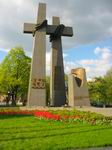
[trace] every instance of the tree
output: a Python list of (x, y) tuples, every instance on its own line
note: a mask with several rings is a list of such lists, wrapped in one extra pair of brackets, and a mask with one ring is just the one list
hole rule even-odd
[(89, 91), (91, 103), (95, 104), (94, 103), (96, 104), (94, 105), (104, 105), (102, 106), (110, 105), (112, 102), (112, 79), (110, 78), (110, 74), (107, 78), (107, 76), (103, 77), (99, 77), (95, 78), (95, 80), (91, 82), (88, 83), (89, 87)]
[(23, 48), (19, 47), (14, 47), (16, 48), (12, 48), (1, 64), (0, 67), (0, 91), (3, 93), (8, 93), (6, 92), (10, 91), (14, 93), (14, 99), (12, 99), (12, 105), (15, 105), (16, 103), (17, 97), (21, 97), (19, 96), (25, 97), (26, 94), (28, 89), (29, 79), (30, 67), (31, 59), (27, 56), (25, 54)]
[(105, 78), (112, 79), (112, 68), (110, 68), (106, 73), (105, 77), (104, 75)]
[(104, 77), (105, 81), (106, 80), (107, 85), (107, 89), (106, 90), (107, 96), (108, 104), (111, 104), (112, 106), (112, 68), (110, 68), (107, 72), (105, 76)]
[(89, 89), (90, 99), (92, 103), (96, 103), (96, 105), (102, 105), (100, 104), (105, 105), (106, 105), (106, 86), (105, 81), (102, 77), (99, 77), (95, 78), (93, 82), (89, 82)]

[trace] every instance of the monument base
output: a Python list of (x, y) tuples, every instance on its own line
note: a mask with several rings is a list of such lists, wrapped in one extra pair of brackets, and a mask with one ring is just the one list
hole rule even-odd
[(33, 91), (29, 93), (31, 94), (28, 95), (28, 101), (27, 106), (30, 106), (28, 107), (33, 106), (35, 107), (40, 106), (44, 106), (42, 107), (46, 106), (46, 90), (44, 89), (40, 89), (36, 90), (34, 89), (30, 89)]
[(86, 73), (84, 68), (76, 68), (78, 69), (73, 69), (72, 68), (71, 73), (68, 77), (68, 94), (69, 106), (73, 106), (71, 107), (78, 106), (90, 106), (89, 93), (87, 83), (86, 77)]
[(51, 106), (58, 107), (64, 106), (66, 102), (65, 91), (54, 91), (54, 96), (53, 94), (54, 97), (52, 101), (51, 99)]
[(76, 99), (73, 101), (71, 101), (73, 102), (68, 104), (73, 107), (78, 106), (82, 107), (83, 106), (90, 106), (90, 102), (89, 98), (87, 99)]

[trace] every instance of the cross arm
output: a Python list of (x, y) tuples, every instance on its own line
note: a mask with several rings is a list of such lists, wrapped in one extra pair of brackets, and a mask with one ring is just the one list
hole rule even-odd
[[(73, 28), (71, 27), (66, 27), (66, 25), (63, 31), (62, 36), (71, 36), (69, 37), (73, 36)], [(54, 33), (57, 27), (57, 25), (48, 25), (46, 30), (46, 34), (49, 35)]]
[(24, 33), (31, 33), (32, 34), (35, 29), (35, 25), (37, 24), (28, 23), (24, 23), (23, 32)]
[[(26, 33), (33, 33), (35, 29), (36, 24), (28, 23), (24, 23), (24, 28), (23, 32)], [(63, 31), (62, 36), (69, 36), (69, 37), (73, 36), (73, 28), (71, 27), (65, 27)], [(57, 25), (47, 25), (46, 30), (46, 34), (49, 35), (54, 33), (57, 27)], [(42, 30), (44, 29), (39, 29), (40, 32), (44, 31)]]

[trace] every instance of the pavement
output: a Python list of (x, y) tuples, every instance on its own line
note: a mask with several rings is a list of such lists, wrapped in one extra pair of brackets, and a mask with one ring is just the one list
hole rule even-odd
[(24, 110), (65, 110), (63, 109), (71, 110), (76, 109), (80, 111), (88, 111), (93, 112), (104, 115), (105, 116), (110, 116), (108, 117), (112, 116), (112, 108), (100, 108), (88, 106), (89, 107), (84, 106), (80, 107), (79, 106), (75, 107), (22, 107), (19, 109)]
[(110, 146), (108, 147), (102, 147), (90, 148), (77, 149), (69, 149), (72, 150), (112, 150), (112, 147)]
[[(76, 107), (77, 110), (84, 111), (88, 111), (93, 112), (104, 115), (105, 116), (112, 116), (112, 108), (103, 108), (91, 107), (92, 106), (88, 107), (82, 106), (84, 107), (79, 108), (81, 107)], [(112, 150), (112, 149), (111, 148), (111, 150)]]

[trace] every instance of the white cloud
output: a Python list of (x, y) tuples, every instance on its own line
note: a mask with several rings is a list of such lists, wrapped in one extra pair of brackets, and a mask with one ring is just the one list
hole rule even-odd
[(5, 52), (7, 53), (11, 50), (7, 49), (4, 49), (0, 48), (1, 53), (2, 52)]
[(64, 70), (66, 74), (68, 74), (72, 71), (70, 70), (77, 67), (77, 64), (74, 62), (70, 61), (64, 61)]
[(79, 64), (84, 65), (93, 65), (98, 63), (98, 60), (90, 59), (83, 59), (85, 60), (81, 60), (80, 59)]
[(112, 61), (111, 63), (112, 57), (112, 53), (110, 49), (108, 48), (102, 48), (98, 47), (94, 50), (94, 54), (95, 53), (97, 58), (95, 59), (88, 59), (80, 60), (79, 63), (81, 65), (85, 68), (86, 68), (86, 69), (88, 76), (94, 77), (95, 76), (103, 76), (110, 68), (111, 66), (112, 68)]
[[(80, 45), (94, 43), (107, 38), (112, 37), (112, 0), (96, 0), (92, 1), (88, 0), (81, 1), (83, 0), (65, 0), (63, 5), (63, 1), (57, 0), (42, 0), (42, 2), (46, 2), (47, 4), (47, 18), (50, 23), (52, 22), (52, 16), (59, 16), (62, 24), (63, 22), (65, 25), (72, 26), (74, 31), (74, 37), (67, 37), (62, 39), (63, 41), (63, 48), (66, 49), (74, 47), (77, 45)], [(23, 46), (24, 50), (29, 50), (30, 52), (26, 52), (29, 56), (32, 54), (30, 54), (32, 47), (33, 42), (31, 41), (33, 40), (32, 36), (33, 35), (23, 34), (23, 23), (26, 22), (31, 22), (35, 23), (36, 21), (38, 4), (39, 0), (10, 0), (10, 3), (7, 2), (7, 0), (0, 0), (0, 15), (1, 13), (0, 20), (0, 51), (6, 51), (6, 52), (13, 47), (18, 46)], [(94, 54), (96, 55), (96, 59), (83, 59), (78, 62), (76, 61), (66, 61), (66, 59), (64, 63), (65, 65), (65, 73), (69, 73), (72, 68), (75, 68), (81, 66), (86, 68), (88, 76), (102, 75), (112, 66), (111, 59), (112, 61), (112, 56), (111, 49), (107, 47), (102, 48), (98, 47), (94, 50)], [(51, 71), (50, 70), (50, 52), (47, 52), (46, 56), (47, 72)], [(64, 53), (64, 58), (68, 57), (68, 53)], [(50, 47), (46, 50), (49, 51)], [(50, 45), (47, 40), (47, 45), (49, 44)]]
[[(51, 61), (51, 52), (46, 52), (46, 74), (50, 74), (51, 66), (50, 67)], [(71, 65), (71, 63), (67, 64), (69, 63), (66, 63), (65, 68), (65, 70), (69, 70), (69, 68)], [(67, 57), (68, 55), (69, 54), (63, 53), (63, 58)]]
[(94, 51), (95, 54), (99, 54), (102, 50), (100, 47), (96, 47), (96, 49)]
[[(86, 70), (87, 78), (90, 79), (97, 76), (103, 76), (110, 68), (111, 66), (112, 68), (112, 61), (111, 63), (112, 57), (112, 53), (110, 49), (105, 47), (106, 48), (102, 48), (98, 47), (94, 49), (94, 54), (96, 55), (96, 59), (84, 59), (77, 61), (78, 60), (74, 61), (71, 61), (64, 59), (64, 69), (65, 73), (69, 74), (72, 71), (70, 70), (76, 68), (80, 67), (84, 67)], [(47, 74), (51, 73), (50, 72), (50, 60), (51, 62), (50, 58), (51, 56), (50, 52), (47, 52), (46, 55), (46, 66)], [(64, 53), (63, 55), (65, 59), (67, 56), (69, 59), (69, 54)]]
[[(69, 56), (69, 53), (63, 53), (64, 63), (64, 70), (66, 74), (68, 74), (72, 71), (70, 70), (76, 68), (80, 67), (84, 67), (86, 70), (88, 80), (89, 79), (90, 79), (96, 76), (103, 76), (112, 66), (112, 52), (110, 48), (105, 48), (107, 47), (102, 48), (98, 47), (94, 49), (94, 54), (96, 55), (96, 59), (83, 59), (78, 61), (76, 60), (77, 61), (72, 61), (68, 60)], [(49, 76), (50, 72), (51, 66), (50, 67), (51, 61), (51, 52), (46, 52), (46, 72)], [(0, 51), (10, 52), (9, 51), (9, 49), (0, 49)], [(26, 54), (30, 57), (32, 56), (31, 52), (26, 52)], [(67, 57), (67, 61), (66, 59)]]
[(46, 52), (46, 74), (50, 74), (50, 66), (51, 56), (50, 52)]
[(63, 58), (67, 57), (69, 55), (67, 53), (63, 53)]
[[(51, 24), (52, 16), (59, 16), (61, 20), (61, 23), (64, 23), (65, 25), (72, 26), (74, 31), (74, 37), (70, 38), (63, 38), (63, 43), (64, 49), (69, 49), (67, 48), (73, 47), (77, 45), (93, 43), (106, 38), (112, 37), (112, 18), (111, 20), (112, 12), (112, 1), (110, 0), (96, 0), (92, 1), (88, 0), (83, 1), (81, 0), (65, 0), (63, 5), (63, 1), (57, 0), (42, 0), (43, 3), (44, 1), (47, 5), (47, 17)], [(7, 2), (7, 0), (0, 0), (0, 15), (1, 13), (0, 20), (0, 47), (6, 49), (4, 48), (9, 49), (18, 45), (22, 46), (27, 50), (31, 50), (32, 48), (32, 36), (23, 34), (23, 23), (26, 22), (36, 22), (36, 18), (38, 5), (39, 0), (10, 0), (10, 3)]]

